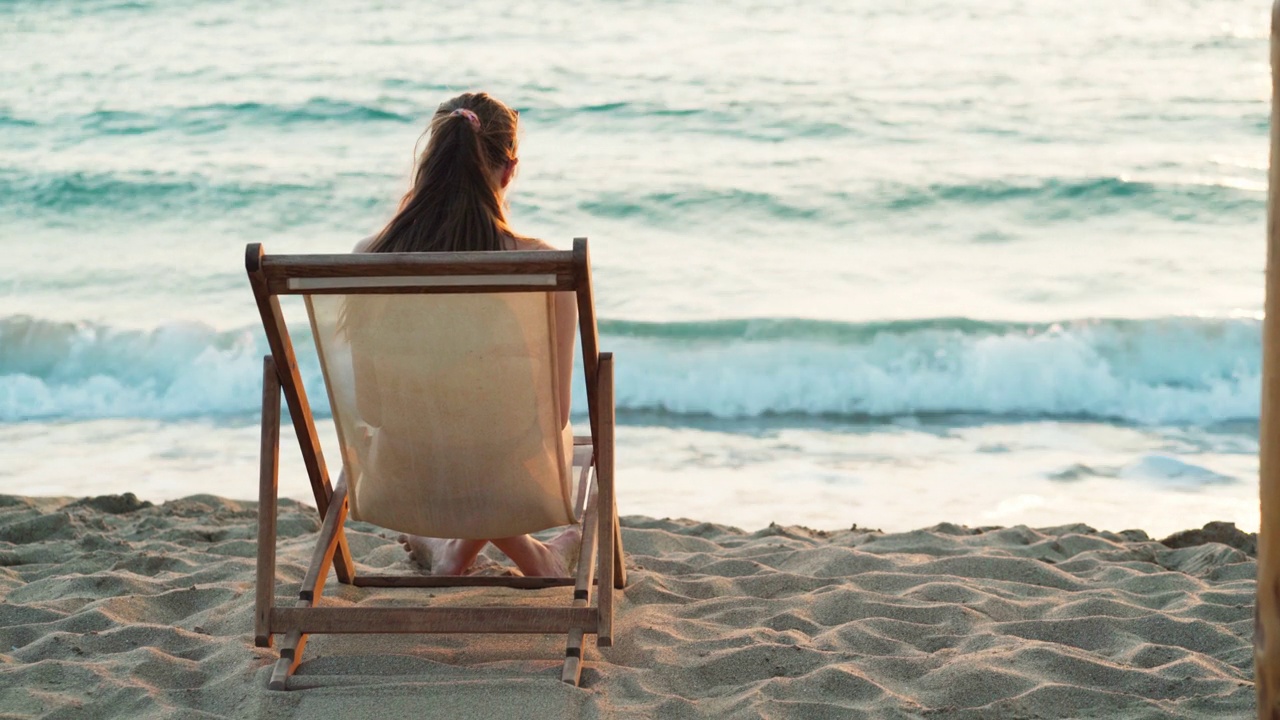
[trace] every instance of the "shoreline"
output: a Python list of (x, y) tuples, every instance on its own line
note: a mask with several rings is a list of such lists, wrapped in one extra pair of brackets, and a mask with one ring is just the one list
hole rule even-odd
[[(632, 578), (618, 605), (614, 648), (600, 650), (588, 641), (582, 689), (557, 681), (564, 646), (555, 636), (315, 636), (287, 694), (265, 690), (274, 652), (251, 646), (257, 504), (199, 495), (154, 505), (126, 495), (80, 498), (0, 496), (0, 711), (4, 717), (285, 717), (378, 710), (387, 717), (594, 716), (619, 717), (997, 717), (1236, 718), (1253, 712), (1253, 603), (1256, 568), (1245, 533), (1221, 525), (1173, 535), (1163, 545), (1140, 531), (1107, 532), (1085, 526), (972, 528), (946, 523), (898, 534), (857, 528), (825, 531), (776, 524), (751, 532), (705, 522), (624, 516), (624, 539)], [(313, 507), (282, 499), (279, 518), (278, 597), (301, 581), (319, 523)], [(414, 572), (392, 531), (348, 522), (353, 557), (363, 570)], [(412, 591), (342, 586), (334, 582), (324, 596), (334, 604), (412, 602)], [(440, 602), (484, 602), (491, 589), (432, 590)], [(501, 572), (495, 557), (482, 556), (483, 572)]]

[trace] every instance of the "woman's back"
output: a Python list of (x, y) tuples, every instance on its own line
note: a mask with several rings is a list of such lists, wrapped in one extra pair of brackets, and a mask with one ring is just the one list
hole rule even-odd
[[(396, 507), (397, 495), (385, 498), (386, 512), (406, 516), (433, 514), (440, 521), (428, 532), (400, 536), (411, 556), (437, 573), (452, 574), (468, 568), (486, 542), (493, 542), (528, 575), (563, 575), (581, 532), (575, 525), (547, 544), (475, 521), (500, 506), (518, 514), (574, 521), (567, 490), (567, 466), (573, 452), (569, 418), (576, 303), (572, 293), (520, 293), (488, 305), (438, 303), (407, 321), (387, 300), (384, 305), (353, 303), (347, 314), (354, 377), (376, 386), (381, 410), (396, 408), (395, 418), (369, 416), (368, 463), (406, 477), (425, 472), (461, 480), (452, 496), (425, 500), (414, 508)], [(551, 246), (513, 232), (505, 215), (505, 194), (518, 166), (517, 112), (484, 93), (465, 93), (442, 104), (431, 120), (427, 145), (417, 162), (413, 183), (392, 220), (379, 234), (358, 244), (356, 252), (428, 252), (544, 250)], [(485, 426), (420, 428), (423, 422), (449, 423), (466, 408), (466, 397), (479, 398), (507, 414)], [(518, 492), (481, 490), (480, 478), (523, 472), (531, 479), (514, 479)], [(418, 345), (438, 364), (418, 368), (400, 348)], [(383, 385), (382, 373), (391, 372), (427, 378), (420, 383)], [(539, 376), (547, 380), (545, 392), (511, 391), (505, 384), (530, 379), (537, 388)], [(423, 434), (451, 438), (436, 446), (415, 436)], [(364, 333), (381, 341), (358, 349)], [(469, 460), (444, 460), (439, 456), (451, 453)], [(371, 498), (357, 497), (354, 502), (374, 502)], [(500, 348), (524, 348), (507, 353)]]

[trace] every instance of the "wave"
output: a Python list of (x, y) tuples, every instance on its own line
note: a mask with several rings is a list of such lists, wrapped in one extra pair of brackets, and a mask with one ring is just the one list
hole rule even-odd
[[(602, 346), (618, 356), (617, 398), (620, 411), (737, 419), (767, 416), (808, 416), (823, 419), (870, 419), (909, 416), (970, 415), (1023, 418), (1090, 418), (1120, 423), (1198, 425), (1257, 419), (1260, 395), (1260, 322), (1254, 319), (1205, 319), (1178, 317), (1148, 320), (1085, 320), (1057, 323), (1000, 323), (959, 318), (870, 323), (759, 319), (682, 323), (602, 322)], [(121, 417), (164, 418), (250, 415), (258, 409), (264, 339), (257, 327), (220, 332), (202, 324), (172, 324), (149, 330), (128, 330), (90, 323), (61, 323), (20, 316), (0, 319), (0, 421)], [(327, 411), (309, 335), (301, 329), (295, 337), (301, 371), (318, 412)]]
[(868, 189), (806, 194), (754, 192), (740, 189), (703, 187), (653, 193), (606, 193), (580, 203), (579, 209), (594, 216), (613, 219), (635, 219), (675, 226), (686, 223), (690, 214), (719, 218), (743, 215), (787, 222), (808, 221), (841, 224), (876, 215), (908, 217), (919, 212), (950, 212), (960, 209), (1004, 208), (1035, 224), (1135, 212), (1178, 221), (1258, 220), (1265, 211), (1265, 186), (1236, 179), (1143, 181), (1114, 177), (1045, 177), (1022, 180), (996, 179), (917, 185), (900, 183), (882, 184)]
[(404, 114), (374, 105), (316, 96), (302, 103), (282, 104), (252, 102), (224, 103), (164, 109), (145, 113), (109, 110), (98, 110), (75, 119), (82, 129), (104, 135), (149, 133), (163, 131), (174, 131), (192, 134), (214, 132), (238, 125), (289, 127), (303, 124), (318, 123), (359, 124), (377, 122), (409, 123), (422, 120), (415, 115)]
[(39, 123), (30, 119), (8, 114), (4, 109), (0, 109), (0, 128), (31, 128), (38, 127)]
[[(702, 213), (722, 217), (741, 212), (764, 216), (771, 219), (789, 221), (818, 219), (824, 214), (821, 208), (789, 202), (774, 194), (731, 189), (702, 188), (681, 192), (666, 192), (639, 194), (611, 193), (579, 203), (579, 209), (594, 216), (616, 219), (636, 219), (677, 225), (690, 213)], [(812, 198), (819, 201), (823, 198)]]
[(750, 113), (739, 109), (715, 107), (675, 107), (659, 102), (638, 102), (617, 101), (576, 106), (522, 107), (522, 117), (551, 124), (601, 123), (594, 116), (604, 116), (611, 125), (624, 127), (629, 123), (641, 123), (646, 132), (698, 134), (774, 143), (804, 138), (828, 139), (862, 135), (855, 127), (826, 119), (812, 119), (800, 116), (786, 106), (754, 107)]
[(893, 186), (882, 189), (886, 209), (894, 211), (913, 211), (940, 206), (986, 206), (1003, 205), (1023, 207), (1029, 217), (1055, 220), (1130, 212), (1142, 212), (1181, 221), (1265, 212), (1265, 190), (1238, 181), (1184, 180), (1147, 181), (1113, 176), (1045, 177), (1022, 180), (1006, 179), (910, 187)]
[(163, 132), (198, 135), (216, 132), (237, 126), (292, 128), (301, 125), (325, 123), (355, 125), (386, 122), (406, 124), (421, 123), (425, 126), (432, 110), (412, 106), (402, 113), (377, 103), (365, 103), (325, 97), (314, 97), (299, 103), (265, 103), (253, 101), (160, 108), (144, 112), (107, 109), (101, 109), (80, 115), (63, 116), (41, 120), (13, 114), (5, 108), (0, 108), (0, 127), (38, 128), (46, 125), (101, 135), (136, 135)]
[[(1046, 178), (1023, 181), (994, 179), (946, 184), (915, 185), (902, 183), (826, 192), (755, 191), (741, 188), (700, 186), (654, 192), (602, 192), (579, 201), (576, 208), (587, 215), (648, 225), (687, 228), (690, 222), (705, 221), (720, 225), (729, 220), (842, 227), (871, 218), (909, 218), (924, 213), (952, 213), (966, 209), (1009, 211), (1036, 227), (1066, 219), (1129, 213), (1152, 215), (1176, 221), (1228, 222), (1259, 221), (1265, 211), (1265, 187), (1240, 179), (1195, 178), (1164, 182), (1137, 181), (1114, 177), (1082, 178)], [(299, 177), (289, 181), (213, 175), (195, 172), (61, 170), (37, 171), (14, 167), (0, 167), (0, 208), (68, 213), (95, 210), (146, 217), (207, 212), (217, 216), (230, 210), (259, 209), (283, 218), (360, 216), (387, 203), (385, 189), (395, 184), (390, 176), (377, 173), (345, 173), (327, 177)], [(520, 202), (536, 211), (539, 197), (523, 197)], [(130, 121), (107, 119), (124, 132)]]
[(167, 219), (178, 217), (189, 218), (197, 212), (207, 217), (219, 217), (228, 212), (252, 208), (262, 212), (266, 219), (285, 224), (307, 217), (342, 217), (369, 211), (387, 202), (369, 191), (369, 187), (380, 187), (386, 180), (377, 175), (344, 176), (342, 180), (360, 181), (340, 183), (333, 179), (313, 179), (309, 182), (280, 182), (245, 180), (218, 180), (202, 174), (146, 171), (118, 172), (97, 172), (79, 171), (33, 173), (12, 168), (0, 168), (0, 206), (17, 210), (34, 209), (43, 213), (67, 214), (89, 212), (127, 213), (133, 217)]
[[(325, 123), (357, 125), (383, 122), (426, 125), (436, 108), (419, 104), (405, 96), (453, 92), (451, 87), (393, 78), (382, 81), (383, 86), (399, 94), (366, 102), (319, 96), (295, 103), (278, 103), (249, 101), (183, 106), (160, 107), (141, 112), (106, 108), (82, 114), (36, 119), (12, 115), (0, 108), (0, 126), (38, 127), (46, 125), (105, 135), (130, 135), (163, 132), (198, 135), (241, 126), (291, 128), (299, 125)], [(775, 142), (798, 138), (829, 138), (857, 134), (853, 128), (827, 120), (811, 120), (777, 109), (770, 113), (747, 114), (722, 109), (698, 107), (673, 107), (658, 103), (624, 101), (573, 106), (528, 106), (520, 109), (526, 119), (553, 125), (602, 122), (592, 116), (606, 116), (611, 123), (653, 123), (665, 131), (692, 132)]]

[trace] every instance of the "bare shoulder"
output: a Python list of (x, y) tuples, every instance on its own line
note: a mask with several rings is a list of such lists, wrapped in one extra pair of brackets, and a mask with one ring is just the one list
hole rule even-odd
[(368, 252), (370, 248), (377, 239), (377, 235), (372, 235), (361, 240), (355, 245), (352, 251), (354, 253), (361, 253)]
[(560, 249), (543, 240), (537, 238), (523, 237), (515, 237), (511, 239), (514, 241), (515, 249), (524, 251), (547, 250), (555, 251)]

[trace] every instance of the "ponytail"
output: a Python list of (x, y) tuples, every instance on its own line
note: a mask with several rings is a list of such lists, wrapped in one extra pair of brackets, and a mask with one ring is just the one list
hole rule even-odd
[(515, 112), (484, 93), (464, 95), (442, 104), (433, 117), (428, 130), (430, 137), (416, 168), (413, 186), (396, 215), (380, 234), (369, 249), (374, 252), (474, 251), (502, 250), (505, 237), (513, 236), (507, 224), (499, 185), (495, 175), (516, 159)]

